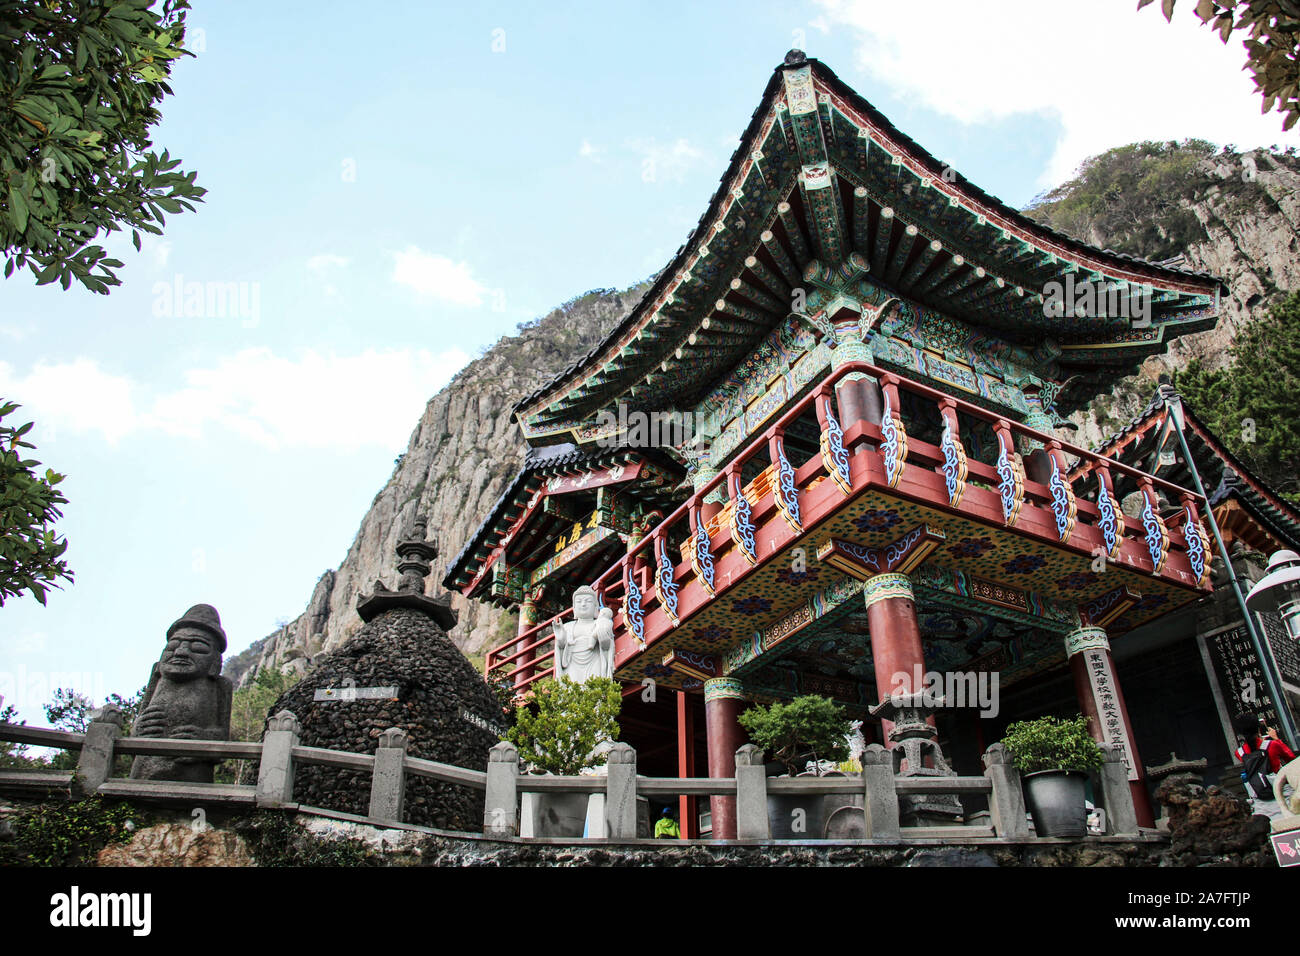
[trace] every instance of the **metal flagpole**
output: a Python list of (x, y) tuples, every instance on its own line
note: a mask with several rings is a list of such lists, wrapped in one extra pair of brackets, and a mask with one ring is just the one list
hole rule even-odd
[(1206, 518), (1211, 528), (1220, 557), (1223, 562), (1248, 634), (1264, 675), (1289, 744), (1294, 745), (1298, 742), (1295, 723), (1287, 699), (1282, 692), (1280, 681), (1276, 675), (1276, 665), (1264, 639), (1259, 634), (1254, 617), (1246, 607), (1245, 596), (1241, 590), (1236, 571), (1230, 559), (1197, 467), (1183, 432), (1183, 410), (1181, 397), (1174, 391), (1172, 397), (1165, 395), (1165, 406), (1171, 414), (1173, 428), (1197, 491), (1206, 503)]

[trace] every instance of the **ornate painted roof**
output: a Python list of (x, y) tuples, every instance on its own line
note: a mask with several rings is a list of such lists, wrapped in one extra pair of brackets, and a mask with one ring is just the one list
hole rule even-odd
[(670, 494), (685, 476), (682, 467), (668, 455), (655, 449), (601, 448), (579, 449), (570, 444), (531, 448), (518, 473), (459, 553), (449, 564), (442, 584), (449, 589), (462, 590), (473, 584), (496, 547), (510, 543), (515, 522), (526, 515), (529, 503), (556, 478), (643, 461), (651, 463), (660, 482), (641, 489), (640, 495), (652, 503), (666, 506), (671, 499)]
[(1195, 413), (1169, 383), (1159, 385), (1147, 406), (1117, 433), (1106, 440), (1097, 451), (1136, 465), (1150, 460), (1152, 473), (1187, 488), (1194, 485), (1180, 454), (1174, 453), (1177, 438), (1167, 435), (1165, 427), (1173, 402), (1180, 402), (1185, 422), (1184, 434), (1220, 526), (1227, 533), (1262, 551), (1286, 548), (1300, 551), (1300, 510), (1284, 499), (1241, 462)]
[[(1215, 322), (1222, 283), (1212, 276), (1086, 245), (1031, 219), (975, 186), (911, 140), (824, 65), (793, 50), (773, 75), (699, 224), (627, 318), (589, 353), (514, 407), (530, 443), (583, 441), (584, 423), (616, 401), (638, 409), (687, 408), (791, 312), (791, 291), (819, 276), (868, 274), (876, 286), (1050, 356), (1063, 388), (1056, 403), (1062, 413), (1083, 403), (1177, 335), (1210, 327)], [(1062, 318), (1046, 315), (1042, 293), (1052, 281), (1103, 283), (1151, 294), (1150, 325), (1104, 310)]]

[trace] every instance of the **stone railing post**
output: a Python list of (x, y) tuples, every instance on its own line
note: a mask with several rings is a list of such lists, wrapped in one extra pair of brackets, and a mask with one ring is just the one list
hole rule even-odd
[(1000, 838), (1028, 839), (1029, 833), (1023, 791), (1019, 773), (1012, 764), (1010, 753), (1000, 741), (990, 746), (983, 755), (984, 773), (992, 785), (989, 801), (990, 816), (996, 836)]
[(519, 759), (516, 745), (507, 741), (502, 741), (490, 748), (487, 771), (483, 833), (488, 836), (511, 837), (518, 835), (518, 793)]
[(874, 839), (899, 839), (901, 835), (898, 795), (896, 789), (892, 752), (879, 744), (873, 743), (866, 748), (861, 757), (863, 770), (865, 827), (868, 837)]
[(737, 832), (737, 839), (769, 840), (771, 836), (767, 805), (766, 770), (763, 750), (754, 744), (745, 744), (736, 751), (735, 760)]
[(294, 765), (292, 751), (298, 743), (299, 722), (291, 711), (282, 710), (268, 720), (267, 729), (263, 737), (256, 793), (256, 803), (258, 807), (280, 807), (293, 803)]
[(75, 773), (73, 786), (75, 794), (82, 797), (91, 795), (111, 776), (114, 759), (115, 742), (121, 734), (123, 727), (123, 716), (120, 708), (113, 704), (107, 704), (92, 713), (86, 731)]
[(1106, 820), (1106, 834), (1111, 835), (1137, 835), (1139, 830), (1132, 790), (1121, 749), (1109, 744), (1101, 744), (1105, 759), (1100, 772)]
[(634, 839), (637, 835), (636, 753), (634, 748), (624, 742), (615, 742), (608, 752), (607, 765), (605, 813), (607, 836), (609, 840)]
[(380, 735), (373, 769), (370, 802), (368, 816), (373, 819), (401, 823), (403, 814), (405, 785), (404, 762), (410, 736), (401, 728), (389, 728)]

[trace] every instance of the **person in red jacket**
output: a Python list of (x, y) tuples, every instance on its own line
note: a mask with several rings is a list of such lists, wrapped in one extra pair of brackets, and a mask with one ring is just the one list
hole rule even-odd
[[(1280, 738), (1276, 728), (1267, 726), (1264, 721), (1248, 715), (1238, 719), (1236, 726), (1240, 745), (1235, 752), (1236, 759), (1244, 764), (1251, 751), (1263, 751), (1268, 757), (1269, 784), (1272, 785), (1272, 775), (1277, 773), (1283, 765), (1295, 759), (1295, 754)], [(1253, 813), (1276, 819), (1282, 815), (1283, 809), (1276, 799), (1272, 797), (1265, 799), (1254, 793), (1248, 781), (1246, 791)]]

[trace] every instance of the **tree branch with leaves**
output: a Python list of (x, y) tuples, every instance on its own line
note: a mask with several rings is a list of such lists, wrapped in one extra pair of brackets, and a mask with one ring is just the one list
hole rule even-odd
[(35, 424), (30, 422), (17, 427), (5, 424), (4, 419), (22, 406), (0, 399), (0, 607), (7, 598), (29, 593), (44, 606), (48, 588), (59, 587), (57, 580), (73, 581), (73, 574), (63, 557), (68, 543), (56, 534), (53, 525), (63, 515), (59, 507), (68, 501), (56, 487), (65, 477), (48, 468), (42, 477), (35, 470), (40, 461), (22, 458), (22, 450), (35, 448), (25, 439)]
[(0, 248), (5, 258), (5, 277), (24, 267), (33, 272), (39, 285), (59, 281), (66, 290), (74, 279), (90, 291), (105, 294), (120, 281), (115, 271), (124, 265), (93, 241), (102, 235), (130, 227), (136, 249), (140, 249), (142, 232), (161, 236), (166, 214), (192, 210), (206, 191), (195, 184), (196, 173), (179, 171), (180, 160), (152, 151), (151, 129), (162, 118), (157, 105), (172, 91), (167, 82), (175, 60), (192, 54), (184, 48), (186, 0), (163, 0), (160, 10), (151, 9), (153, 0), (0, 0)]
[[(1193, 11), (1201, 21), (1212, 26), (1226, 45), (1233, 32), (1246, 32), (1249, 36), (1242, 42), (1248, 55), (1245, 68), (1251, 71), (1257, 89), (1263, 97), (1263, 114), (1275, 109), (1285, 115), (1283, 130), (1288, 132), (1300, 119), (1300, 4), (1294, 0), (1197, 0)], [(1176, 0), (1161, 0), (1161, 9), (1167, 21), (1171, 22)], [(1141, 10), (1155, 0), (1139, 0), (1137, 9)]]

